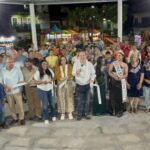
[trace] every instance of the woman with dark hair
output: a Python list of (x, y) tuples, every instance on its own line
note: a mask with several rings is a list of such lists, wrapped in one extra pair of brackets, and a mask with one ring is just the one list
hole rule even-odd
[(60, 120), (64, 120), (65, 118), (65, 113), (67, 113), (68, 117), (68, 119), (73, 119), (73, 115), (72, 114), (74, 110), (74, 105), (73, 84), (72, 67), (72, 65), (68, 64), (67, 65), (67, 61), (66, 57), (62, 56), (60, 59), (60, 64), (57, 68), (56, 66), (55, 74), (57, 82), (58, 96), (58, 111), (60, 114)]
[(56, 113), (55, 108), (55, 103), (53, 93), (53, 81), (54, 75), (53, 71), (49, 68), (48, 67), (48, 63), (44, 60), (40, 63), (39, 67), (34, 76), (35, 81), (36, 81), (38, 92), (38, 94), (41, 100), (42, 106), (43, 119), (45, 122), (45, 124), (49, 124), (49, 105), (51, 110), (52, 121), (56, 121), (56, 116), (55, 118)]
[(137, 55), (133, 54), (131, 57), (130, 63), (131, 62), (128, 66), (129, 69), (127, 83), (128, 81), (127, 87), (128, 85), (128, 94), (130, 105), (130, 110), (131, 114), (132, 112), (136, 113), (138, 108), (139, 100), (140, 96), (142, 96), (142, 85), (144, 78), (144, 70)]
[(105, 75), (103, 70), (102, 69), (102, 57), (100, 57), (97, 59), (96, 68), (96, 81), (100, 89), (99, 88), (100, 92), (101, 100), (101, 104), (99, 103), (98, 96), (97, 88), (95, 86), (94, 89), (93, 104), (93, 115), (98, 115), (96, 116), (106, 114), (106, 96), (105, 92), (106, 94), (105, 89), (106, 89), (105, 86)]
[(126, 59), (123, 58), (125, 57), (123, 52), (121, 51), (119, 51), (116, 57), (116, 61), (112, 62), (112, 63), (109, 68), (110, 83), (109, 86), (110, 92), (109, 111), (112, 115), (116, 115), (117, 117), (121, 117), (123, 114), (124, 107), (123, 103), (126, 102), (127, 96), (126, 77), (127, 79), (128, 73), (128, 67), (126, 63), (122, 61)]

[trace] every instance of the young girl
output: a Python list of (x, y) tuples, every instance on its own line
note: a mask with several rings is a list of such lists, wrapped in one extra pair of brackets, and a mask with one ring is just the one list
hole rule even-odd
[(144, 88), (143, 86), (144, 93), (143, 93), (145, 98), (146, 112), (149, 112), (150, 110), (150, 59), (149, 59), (146, 65), (146, 69), (144, 71)]

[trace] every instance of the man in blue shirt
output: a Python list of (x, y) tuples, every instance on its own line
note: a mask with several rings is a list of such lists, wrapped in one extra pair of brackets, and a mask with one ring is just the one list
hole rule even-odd
[[(6, 95), (8, 103), (9, 108), (13, 119), (13, 122), (17, 122), (17, 118), (18, 120), (16, 113), (20, 114), (19, 115), (19, 120), (21, 125), (23, 125), (25, 124), (24, 115), (23, 103), (22, 96), (22, 89), (19, 85), (19, 87), (15, 87), (13, 86), (19, 83), (24, 81), (22, 72), (21, 72), (20, 68), (14, 66), (13, 59), (11, 57), (7, 57), (6, 60), (6, 68), (3, 69), (3, 80), (5, 87), (6, 91)], [(16, 111), (17, 108), (17, 113)], [(16, 104), (16, 108), (15, 106)]]

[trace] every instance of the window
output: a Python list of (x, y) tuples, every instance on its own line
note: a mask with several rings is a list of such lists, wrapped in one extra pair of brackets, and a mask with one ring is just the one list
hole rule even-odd
[(13, 18), (13, 26), (17, 26), (17, 18)]

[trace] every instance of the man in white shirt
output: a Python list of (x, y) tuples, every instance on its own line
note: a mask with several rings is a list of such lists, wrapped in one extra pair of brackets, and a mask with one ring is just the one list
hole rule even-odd
[(89, 109), (91, 93), (91, 89), (96, 76), (95, 73), (94, 66), (88, 61), (86, 57), (86, 53), (85, 51), (81, 51), (79, 55), (79, 61), (78, 61), (74, 64), (72, 73), (75, 78), (76, 86), (77, 104), (77, 120), (81, 120), (84, 115), (87, 118), (85, 119), (90, 119), (89, 113)]
[[(22, 90), (20, 86), (14, 88), (14, 84), (15, 85), (19, 83), (24, 81), (22, 72), (21, 72), (20, 68), (14, 66), (13, 61), (14, 60), (10, 57), (7, 57), (6, 60), (6, 66), (3, 71), (3, 80), (6, 90), (6, 95), (10, 111), (13, 118), (13, 123), (17, 122), (18, 118), (17, 117), (16, 111), (18, 112), (19, 116), (19, 120), (21, 125), (24, 125), (25, 123), (24, 117), (24, 113), (22, 97)], [(16, 108), (15, 106), (16, 104)]]

